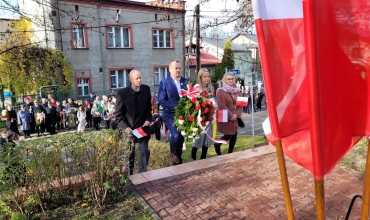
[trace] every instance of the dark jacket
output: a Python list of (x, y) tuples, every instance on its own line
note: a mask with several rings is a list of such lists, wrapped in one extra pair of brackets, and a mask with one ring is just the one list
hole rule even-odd
[(45, 108), (46, 114), (46, 122), (50, 124), (51, 125), (55, 125), (57, 122), (57, 111), (55, 107), (49, 107), (49, 106)]
[[(136, 92), (132, 89), (130, 85), (117, 91), (117, 95), (116, 102), (116, 106), (114, 114), (118, 124), (118, 126), (124, 130), (128, 127), (135, 129), (142, 126), (146, 120), (150, 122), (152, 117), (151, 114), (151, 98), (150, 87), (146, 85), (142, 84), (138, 92)], [(144, 128), (142, 129), (146, 132)]]
[[(175, 107), (177, 106), (180, 99), (177, 88), (171, 76), (168, 76), (168, 77), (160, 82), (158, 99), (159, 103), (162, 107), (163, 108), (162, 113), (162, 117), (165, 122), (168, 118), (173, 118), (175, 113)], [(187, 79), (181, 76), (180, 81), (180, 86), (182, 90), (186, 87), (186, 83)]]
[[(6, 126), (8, 127), (12, 126), (10, 125), (13, 124), (17, 125), (17, 113), (12, 109), (10, 112), (9, 110), (7, 114), (6, 118), (7, 116), (6, 122)], [(13, 118), (13, 122), (12, 120)]]

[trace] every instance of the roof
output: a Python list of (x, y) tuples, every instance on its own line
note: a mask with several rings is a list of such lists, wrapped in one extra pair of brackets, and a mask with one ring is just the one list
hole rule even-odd
[[(212, 55), (205, 51), (206, 50), (201, 49), (200, 52), (200, 56), (201, 64), (202, 66), (206, 66), (215, 65), (221, 63), (221, 60)], [(194, 55), (191, 56), (191, 61), (190, 66), (196, 66), (196, 56)], [(186, 56), (186, 63), (188, 63), (188, 56)]]
[(231, 39), (233, 40), (238, 37), (240, 36), (244, 36), (248, 38), (252, 41), (256, 43), (257, 45), (258, 42), (257, 35), (249, 34), (245, 35), (247, 34), (237, 34), (236, 36)]
[[(214, 45), (219, 47), (224, 48), (224, 45), (227, 39), (218, 39), (218, 40), (210, 38), (204, 37), (202, 37), (202, 45), (203, 43), (203, 42)], [(236, 52), (240, 51), (244, 52), (247, 51), (247, 48), (243, 46), (237, 44), (231, 43), (231, 47), (232, 51)]]

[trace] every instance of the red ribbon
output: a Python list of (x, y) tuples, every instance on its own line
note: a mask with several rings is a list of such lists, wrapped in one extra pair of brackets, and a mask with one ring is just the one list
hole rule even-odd
[(187, 84), (188, 90), (181, 89), (179, 92), (179, 96), (182, 97), (186, 95), (189, 99), (196, 98), (201, 94), (202, 90), (200, 86), (201, 85), (196, 84), (193, 88), (191, 83)]

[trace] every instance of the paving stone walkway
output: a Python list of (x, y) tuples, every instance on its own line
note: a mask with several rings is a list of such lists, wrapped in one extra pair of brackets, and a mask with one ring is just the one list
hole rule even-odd
[[(243, 219), (268, 220), (287, 219), (284, 200), (275, 148), (270, 146), (265, 146), (234, 153), (192, 162), (178, 166), (165, 168), (131, 176), (134, 187), (140, 195), (158, 215), (162, 219), (233, 219)], [(363, 183), (363, 175), (359, 173), (338, 166), (332, 172), (325, 177), (326, 211), (327, 219), (344, 219), (352, 198), (356, 194), (362, 195)], [(294, 212), (295, 219), (311, 220), (316, 219), (315, 212), (315, 198), (313, 175), (286, 157), (286, 163)], [(360, 219), (361, 211), (361, 200), (357, 199), (349, 219)]]

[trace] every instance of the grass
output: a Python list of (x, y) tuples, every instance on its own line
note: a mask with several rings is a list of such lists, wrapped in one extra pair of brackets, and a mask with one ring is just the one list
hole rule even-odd
[(340, 161), (339, 165), (359, 172), (364, 173), (365, 171), (367, 152), (368, 147), (367, 147), (369, 138), (365, 137), (358, 142), (354, 148), (350, 150), (346, 156)]

